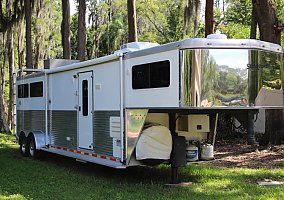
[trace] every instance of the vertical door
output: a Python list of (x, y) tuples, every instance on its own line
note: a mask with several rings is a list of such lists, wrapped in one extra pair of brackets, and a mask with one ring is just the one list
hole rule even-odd
[(79, 135), (78, 139), (78, 143), (80, 148), (91, 149), (93, 149), (93, 134), (92, 111), (93, 103), (92, 105), (93, 97), (93, 87), (92, 89), (93, 83), (93, 77), (92, 72), (82, 72), (84, 73), (79, 73), (79, 83), (78, 94), (79, 92), (78, 99), (79, 104), (78, 115), (78, 135)]

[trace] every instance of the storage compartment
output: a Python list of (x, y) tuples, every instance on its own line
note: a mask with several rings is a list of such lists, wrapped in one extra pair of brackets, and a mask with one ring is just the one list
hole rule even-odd
[(180, 115), (178, 118), (176, 126), (176, 132), (177, 132), (179, 136), (183, 136), (188, 140), (204, 141), (208, 139), (208, 134), (210, 130), (209, 121), (209, 115), (200, 115), (194, 114), (196, 115)]

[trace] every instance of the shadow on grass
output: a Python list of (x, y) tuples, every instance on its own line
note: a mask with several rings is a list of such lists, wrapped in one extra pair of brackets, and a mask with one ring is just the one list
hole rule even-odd
[[(72, 158), (44, 152), (38, 160), (22, 157), (16, 148), (7, 147), (7, 148), (0, 150), (0, 161), (4, 162), (0, 172), (5, 179), (0, 180), (0, 200), (1, 198), (1, 193), (7, 196), (15, 194), (19, 194), (29, 199), (93, 199), (148, 199), (237, 199), (243, 197), (243, 199), (259, 199), (260, 195), (272, 195), (277, 198), (277, 193), (284, 194), (279, 192), (281, 188), (276, 190), (259, 187), (253, 182), (248, 181), (273, 176), (273, 172), (269, 173), (266, 170), (265, 173), (251, 171), (254, 173), (230, 169), (221, 169), (211, 168), (207, 166), (193, 166), (182, 167), (180, 171), (180, 179), (183, 181), (191, 181), (195, 184), (189, 188), (170, 188), (163, 186), (170, 181), (171, 170), (169, 166), (164, 165), (157, 167), (131, 167), (123, 170), (115, 169), (91, 163), (81, 163)], [(20, 186), (19, 183), (25, 183)]]
[[(87, 176), (94, 176), (103, 178), (116, 180), (120, 182), (145, 183), (156, 183), (165, 184), (170, 182), (171, 176), (171, 170), (170, 165), (165, 165), (154, 167), (141, 166), (129, 167), (125, 169), (117, 169), (97, 164), (91, 163), (84, 163), (78, 162), (73, 158), (67, 157), (46, 152), (42, 152), (42, 156), (38, 159), (42, 162), (49, 164), (55, 165), (59, 167), (72, 170), (82, 175)], [(183, 179), (182, 181), (195, 181), (193, 177), (188, 174), (181, 174)]]
[[(47, 152), (41, 152), (40, 156), (37, 160), (47, 165), (53, 165), (62, 169), (66, 170), (70, 170), (83, 176), (93, 176), (116, 181), (120, 183), (123, 182), (139, 183), (164, 184), (171, 182), (171, 169), (170, 165), (162, 165), (154, 167), (140, 166), (133, 167), (129, 167), (125, 169), (117, 169), (97, 164), (91, 163), (84, 163), (74, 160), (76, 159)], [(192, 182), (197, 183), (201, 181), (204, 177), (211, 178), (229, 178), (233, 180), (237, 180), (241, 178), (255, 180), (262, 178), (274, 178), (279, 179), (279, 176), (272, 171), (268, 171), (264, 174), (260, 173), (242, 174), (242, 172), (229, 173), (220, 173), (223, 169), (212, 167), (209, 165), (198, 165), (190, 164), (186, 166), (179, 168), (178, 176), (180, 181), (187, 182)], [(27, 159), (29, 160), (32, 158), (26, 158), (19, 154), (19, 150), (14, 148), (6, 148), (11, 154), (14, 159), (19, 160)], [(1, 154), (1, 148), (0, 151)]]

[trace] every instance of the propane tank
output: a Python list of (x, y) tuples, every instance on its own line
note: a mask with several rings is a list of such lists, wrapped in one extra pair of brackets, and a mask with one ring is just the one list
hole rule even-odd
[(213, 160), (214, 158), (213, 149), (213, 145), (209, 144), (203, 144), (201, 147), (201, 157), (200, 155), (201, 160)]
[(189, 162), (193, 162), (198, 160), (198, 155), (199, 155), (198, 151), (198, 147), (193, 144), (194, 143), (188, 142), (187, 141), (186, 154), (186, 160)]

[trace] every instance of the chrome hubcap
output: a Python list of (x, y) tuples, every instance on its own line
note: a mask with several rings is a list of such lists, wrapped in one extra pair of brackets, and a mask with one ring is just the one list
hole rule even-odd
[(30, 146), (30, 154), (33, 158), (34, 154), (34, 145), (33, 141), (31, 141)]
[(21, 149), (22, 153), (25, 153), (26, 148), (26, 144), (24, 142), (21, 146)]

